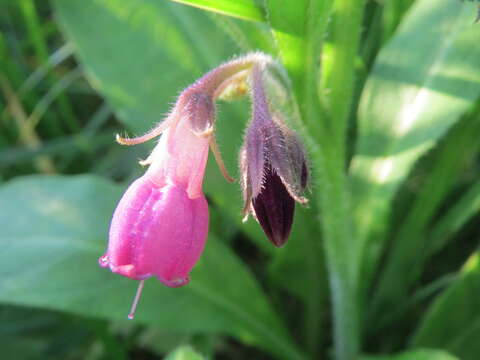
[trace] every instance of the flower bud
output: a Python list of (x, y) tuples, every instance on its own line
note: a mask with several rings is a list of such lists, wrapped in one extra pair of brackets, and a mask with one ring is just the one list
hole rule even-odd
[(244, 209), (245, 219), (250, 212), (259, 222), (270, 241), (276, 246), (282, 246), (288, 239), (293, 221), (295, 202), (306, 203), (306, 199), (301, 195), (307, 185), (308, 175), (308, 168), (303, 147), (295, 133), (287, 127), (283, 119), (283, 113), (277, 110), (273, 110), (268, 100), (263, 77), (268, 76), (268, 72), (260, 66), (253, 66), (251, 80), (252, 102), (252, 120), (246, 132), (245, 143), (240, 154), (240, 166), (242, 185), (245, 203)]

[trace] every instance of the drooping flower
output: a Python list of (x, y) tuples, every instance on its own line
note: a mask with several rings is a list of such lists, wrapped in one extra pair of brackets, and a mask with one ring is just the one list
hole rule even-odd
[(117, 141), (124, 145), (135, 145), (162, 135), (152, 152), (141, 164), (150, 166), (145, 174), (130, 185), (117, 206), (111, 222), (107, 252), (98, 260), (101, 266), (110, 268), (112, 272), (140, 281), (129, 317), (133, 317), (146, 278), (154, 276), (167, 286), (176, 287), (186, 285), (189, 281), (189, 275), (204, 249), (208, 230), (208, 205), (202, 190), (203, 177), (210, 148), (226, 180), (233, 181), (227, 172), (217, 147), (214, 134), (215, 120), (215, 100), (220, 99), (230, 100), (246, 94), (249, 82), (253, 99), (253, 118), (247, 132), (246, 145), (242, 151), (242, 180), (245, 196), (245, 211), (254, 214), (273, 243), (279, 247), (286, 241), (293, 221), (294, 201), (306, 202), (300, 194), (306, 186), (307, 170), (303, 149), (295, 134), (284, 124), (281, 111), (272, 112), (265, 95), (261, 70), (275, 63), (269, 56), (259, 53), (253, 53), (223, 64), (209, 72), (183, 91), (166, 119), (145, 135), (135, 138), (123, 138), (117, 135)]
[(130, 316), (132, 318), (145, 279), (154, 275), (167, 286), (174, 287), (182, 286), (188, 283), (190, 272), (203, 251), (208, 231), (208, 205), (202, 190), (203, 177), (208, 156), (209, 145), (214, 141), (211, 130), (214, 120), (214, 109), (212, 97), (192, 92), (184, 95), (167, 119), (149, 133), (141, 137), (133, 139), (116, 138), (120, 143), (130, 145), (141, 143), (164, 132), (159, 142), (144, 164), (150, 166), (144, 175), (132, 183), (123, 196), (114, 213), (110, 227), (108, 248), (106, 254), (100, 258), (100, 264), (104, 267), (108, 266), (112, 272), (141, 281)]
[(274, 245), (279, 247), (285, 244), (290, 234), (294, 215), (295, 201), (306, 204), (307, 200), (302, 195), (308, 181), (308, 168), (305, 153), (303, 147), (295, 133), (287, 127), (281, 111), (275, 110), (267, 98), (265, 86), (265, 69), (256, 64), (252, 69), (251, 80), (252, 104), (252, 118), (246, 132), (245, 141), (240, 153), (240, 167), (242, 187), (245, 203), (244, 210), (245, 220), (251, 213), (262, 227), (268, 238)]
[(140, 164), (150, 166), (145, 174), (130, 185), (117, 206), (111, 222), (107, 252), (98, 260), (101, 266), (110, 268), (112, 272), (140, 281), (129, 318), (132, 318), (142, 290), (145, 279), (155, 276), (164, 284), (171, 287), (183, 286), (189, 282), (189, 274), (199, 258), (204, 248), (208, 230), (208, 205), (202, 190), (202, 184), (210, 147), (220, 168), (227, 180), (232, 181), (226, 170), (217, 147), (213, 131), (215, 123), (215, 99), (224, 95), (227, 90), (233, 93), (241, 91), (240, 87), (253, 63), (269, 58), (263, 55), (258, 54), (237, 59), (222, 65), (208, 73), (182, 92), (167, 119), (143, 136), (130, 139), (117, 136), (117, 140), (120, 144), (133, 145), (141, 143), (162, 135), (158, 143), (148, 158)]

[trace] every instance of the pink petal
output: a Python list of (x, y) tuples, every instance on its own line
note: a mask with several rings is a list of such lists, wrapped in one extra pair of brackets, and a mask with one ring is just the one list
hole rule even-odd
[(184, 285), (188, 282), (188, 275), (203, 251), (208, 231), (208, 208), (206, 200), (203, 194), (195, 199), (190, 199), (184, 187), (170, 183), (160, 187), (154, 184), (146, 175), (135, 181), (127, 190), (118, 205), (113, 217), (110, 230), (110, 239), (105, 262), (113, 272), (138, 280), (152, 276), (156, 276), (165, 285), (174, 287)]

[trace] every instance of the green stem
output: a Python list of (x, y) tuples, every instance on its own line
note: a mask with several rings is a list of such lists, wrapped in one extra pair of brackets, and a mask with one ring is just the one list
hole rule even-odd
[[(346, 154), (345, 149), (347, 122), (353, 98), (355, 74), (355, 60), (358, 52), (362, 17), (364, 4), (362, 0), (335, 0), (334, 5), (334, 16), (332, 32), (332, 48), (334, 61), (328, 73), (324, 72), (321, 87), (322, 105), (326, 108), (327, 114), (325, 128), (320, 134), (318, 145), (312, 153), (320, 187), (318, 203), (322, 216), (322, 223), (333, 308), (335, 359), (340, 360), (357, 360), (360, 346), (357, 275), (359, 266), (358, 253), (353, 230), (349, 188), (346, 172)], [(316, 129), (319, 116), (310, 110), (306, 115), (306, 123), (309, 131)], [(310, 95), (308, 108), (317, 111), (321, 109), (320, 105), (315, 106), (315, 98)], [(312, 76), (311, 69), (307, 69), (306, 75)], [(309, 59), (315, 54), (310, 54)]]
[[(280, 0), (270, 0), (267, 2), (269, 12), (268, 17), (272, 27), (282, 61), (288, 72), (303, 121), (297, 128), (302, 134), (312, 154), (317, 153), (322, 136), (325, 132), (325, 112), (321, 110), (317, 91), (320, 51), (327, 25), (333, 0), (314, 0), (302, 2), (298, 4), (285, 6), (284, 2)], [(324, 262), (322, 260), (323, 254), (317, 237), (311, 236), (307, 238), (310, 242), (306, 260), (309, 266), (307, 281), (309, 294), (305, 304), (305, 316), (304, 320), (306, 345), (311, 359), (320, 359), (319, 348), (321, 333), (321, 324), (324, 312), (323, 308), (322, 291), (319, 287), (320, 283), (316, 281)], [(310, 209), (312, 214), (316, 212), (317, 201), (313, 199), (314, 206)], [(316, 162), (312, 162), (313, 168), (318, 170)], [(314, 223), (316, 228), (313, 232), (318, 231), (318, 224)]]
[[(321, 349), (320, 345), (321, 327), (323, 321), (326, 315), (325, 309), (328, 305), (328, 298), (325, 290), (328, 285), (324, 260), (322, 256), (321, 239), (318, 233), (318, 224), (309, 221), (308, 225), (309, 229), (308, 233), (309, 249), (305, 252), (308, 268), (306, 276), (306, 280), (308, 285), (307, 296), (305, 305), (306, 307), (304, 324), (305, 326), (305, 337), (307, 348), (311, 358), (316, 360), (323, 358), (319, 353)], [(316, 202), (313, 202), (308, 210), (314, 213), (318, 213), (318, 208)]]
[[(317, 89), (320, 53), (323, 39), (326, 30), (331, 9), (332, 2), (312, 0), (308, 6), (307, 13), (319, 15), (312, 15), (308, 17), (305, 29), (305, 36), (303, 46), (304, 54), (303, 58), (304, 62), (301, 81), (294, 81), (301, 111), (305, 126), (303, 130), (304, 136), (309, 143), (309, 148), (313, 155), (318, 154), (320, 139), (325, 132), (325, 122), (320, 121), (324, 112), (319, 101)], [(323, 254), (319, 247), (318, 238), (311, 237), (311, 250), (308, 254), (309, 272), (309, 296), (306, 303), (306, 316), (305, 320), (307, 347), (311, 358), (319, 360), (319, 339), (321, 335), (322, 309), (323, 304), (320, 287), (321, 282), (315, 279), (321, 271), (317, 266), (324, 263), (320, 258)], [(315, 206), (311, 209), (317, 214), (322, 207), (318, 206), (318, 202), (314, 198)], [(315, 160), (312, 164), (318, 164)]]
[(345, 150), (345, 135), (347, 127), (347, 122), (351, 111), (352, 97), (354, 91), (355, 79), (355, 62), (357, 61), (364, 6), (364, 0), (336, 0), (334, 3), (334, 13), (332, 27), (331, 46), (329, 56), (332, 60), (332, 65), (322, 73), (321, 90), (320, 88), (322, 100), (326, 107), (330, 120), (329, 126), (331, 129), (333, 138), (341, 141), (339, 145), (339, 150), (342, 156)]
[[(323, 37), (327, 26), (332, 3), (310, 1), (308, 13), (313, 14), (318, 11), (319, 17), (309, 16), (306, 26), (305, 39), (303, 46), (303, 76), (298, 80), (298, 73), (293, 72), (293, 81), (305, 126), (304, 134), (311, 152), (318, 189), (317, 203), (321, 214), (322, 226), (333, 308), (334, 336), (336, 360), (353, 360), (357, 358), (359, 345), (356, 273), (355, 253), (351, 245), (353, 240), (351, 215), (349, 203), (349, 196), (345, 166), (346, 162), (344, 149), (346, 125), (340, 126), (339, 123), (346, 122), (353, 90), (354, 70), (354, 61), (345, 59), (334, 68), (332, 78), (344, 76), (343, 80), (351, 83), (332, 87), (330, 95), (336, 111), (327, 113), (319, 98), (317, 86), (318, 80), (319, 58)], [(307, 315), (306, 324), (309, 334), (307, 338), (310, 355), (316, 359), (318, 348), (318, 338), (320, 330), (319, 303), (318, 298), (313, 299), (316, 289), (312, 288), (312, 298), (307, 303)], [(346, 57), (348, 52), (356, 54), (358, 46), (358, 38), (354, 50), (340, 50), (347, 45), (340, 38), (337, 51)], [(316, 247), (312, 242), (312, 250)], [(348, 99), (341, 99), (344, 95)], [(345, 72), (351, 75), (346, 77)]]
[(321, 150), (312, 155), (317, 166), (317, 178), (319, 182), (321, 192), (319, 196), (318, 203), (321, 210), (327, 266), (328, 267), (333, 310), (335, 358), (339, 360), (353, 360), (357, 358), (359, 347), (359, 335), (357, 299), (356, 272), (355, 249), (352, 245), (354, 240), (352, 231), (347, 180), (343, 165), (343, 158), (338, 156), (339, 152), (335, 152), (333, 146), (324, 145)]

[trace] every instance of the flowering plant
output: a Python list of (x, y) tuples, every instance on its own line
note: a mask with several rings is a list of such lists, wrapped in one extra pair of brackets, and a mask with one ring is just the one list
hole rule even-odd
[[(480, 264), (478, 246), (480, 123), (480, 30), (477, 1), (441, 0), (368, 1), (364, 0), (176, 0), (122, 0), (0, 1), (0, 302), (2, 359), (153, 359), (408, 360), (478, 360)], [(136, 295), (127, 322), (125, 316), (136, 286)], [(113, 133), (141, 134), (137, 137), (118, 136), (115, 144)]]

